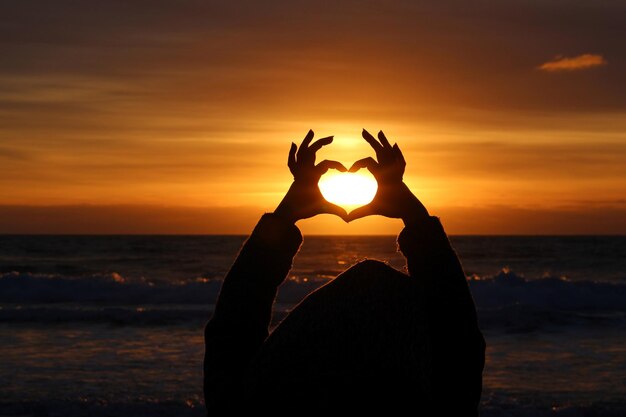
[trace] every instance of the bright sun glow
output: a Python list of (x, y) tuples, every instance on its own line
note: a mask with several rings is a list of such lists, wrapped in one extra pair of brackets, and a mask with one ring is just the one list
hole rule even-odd
[(319, 189), (326, 200), (343, 207), (349, 209), (361, 206), (370, 203), (377, 192), (378, 184), (371, 174), (363, 171), (355, 173), (345, 173), (331, 172), (323, 176), (319, 182)]

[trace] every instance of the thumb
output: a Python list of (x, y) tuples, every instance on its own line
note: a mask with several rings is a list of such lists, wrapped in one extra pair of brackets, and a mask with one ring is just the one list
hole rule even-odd
[(346, 221), (350, 222), (357, 219), (371, 215), (377, 214), (374, 206), (371, 203), (364, 206), (357, 208), (349, 213), (347, 217)]
[(321, 213), (325, 213), (332, 214), (336, 215), (340, 217), (345, 221), (346, 221), (348, 214), (345, 209), (341, 207), (331, 203), (327, 202), (325, 202), (322, 207)]

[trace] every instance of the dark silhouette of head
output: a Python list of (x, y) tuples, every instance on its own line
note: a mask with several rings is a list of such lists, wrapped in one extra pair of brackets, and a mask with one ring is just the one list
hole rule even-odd
[(334, 280), (311, 294), (285, 319), (264, 344), (246, 381), (245, 391), (255, 396), (250, 402), (257, 405), (265, 402), (269, 408), (279, 395), (281, 403), (286, 402), (297, 409), (312, 407), (316, 410), (395, 408), (401, 409), (404, 404), (413, 407), (429, 392), (429, 364), (425, 362), (429, 348), (425, 315), (420, 297), (425, 296), (418, 281), (380, 261), (364, 260), (348, 269)]

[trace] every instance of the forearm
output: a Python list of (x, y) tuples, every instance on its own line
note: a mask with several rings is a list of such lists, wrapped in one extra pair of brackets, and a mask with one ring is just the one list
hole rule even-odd
[(213, 316), (207, 325), (205, 331), (205, 400), (209, 409), (225, 407), (232, 402), (239, 383), (251, 359), (267, 336), (271, 317), (272, 306), (278, 287), (290, 270), (293, 258), (302, 242), (302, 237), (297, 227), (271, 214), (265, 214), (242, 248), (236, 260), (224, 280)]
[(402, 181), (388, 191), (393, 200), (397, 216), (403, 220), (405, 226), (398, 238), (399, 249), (407, 259), (407, 267), (410, 275), (425, 281), (430, 290), (431, 296), (439, 298), (438, 302), (445, 305), (452, 300), (468, 309), (468, 313), (475, 319), (475, 311), (462, 266), (438, 218), (430, 215), (425, 207)]
[(271, 318), (272, 305), (279, 285), (283, 282), (291, 267), (293, 259), (299, 248), (303, 238), (296, 226), (292, 223), (287, 222), (273, 214), (265, 214), (242, 248), (237, 258), (224, 280), (218, 299), (212, 320), (234, 322), (241, 325), (245, 323), (255, 327), (260, 327), (266, 330)]
[(468, 336), (480, 335), (474, 302), (461, 264), (454, 250), (450, 244), (446, 234), (437, 217), (429, 217), (421, 222), (405, 227), (398, 238), (399, 247), (407, 259), (409, 274), (413, 277), (423, 282), (428, 295), (430, 320), (437, 339), (442, 343), (453, 344), (445, 349), (457, 349), (452, 341), (456, 338), (466, 341)]
[(457, 255), (451, 245), (439, 219), (434, 216), (416, 216), (409, 222), (405, 222), (406, 226), (399, 236), (398, 241), (399, 250), (403, 253), (407, 260), (407, 265), (410, 275), (426, 281), (438, 293), (450, 295), (463, 296), (473, 307), (473, 303), (463, 268)]
[(435, 401), (441, 401), (453, 395), (458, 410), (475, 410), (480, 399), (485, 347), (484, 339), (478, 325), (476, 311), (462, 266), (445, 233), (438, 218), (431, 217), (406, 227), (399, 236), (398, 243), (407, 260), (410, 275), (416, 279), (423, 280), (427, 291), (429, 331), (433, 345), (433, 382), (435, 389)]

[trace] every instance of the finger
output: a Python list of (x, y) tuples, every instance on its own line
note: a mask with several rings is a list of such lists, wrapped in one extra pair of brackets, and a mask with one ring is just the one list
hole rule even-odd
[(322, 209), (322, 213), (324, 213), (333, 214), (338, 216), (345, 220), (347, 219), (348, 215), (348, 214), (345, 209), (334, 204), (327, 202), (323, 205)]
[(384, 148), (391, 148), (391, 146), (388, 140), (382, 130), (380, 130), (378, 134), (378, 137)]
[(341, 172), (345, 172), (348, 170), (347, 169), (344, 165), (337, 161), (329, 160), (324, 160), (315, 167), (320, 170), (322, 175), (325, 173), (330, 169), (335, 169)]
[(363, 128), (362, 134), (363, 138), (370, 144), (377, 154), (379, 154), (377, 153), (383, 150), (383, 149), (382, 145), (368, 132), (364, 129)]
[(375, 209), (375, 208), (370, 202), (370, 204), (360, 207), (350, 212), (347, 216), (346, 221), (350, 222), (351, 221), (367, 216), (376, 214)]
[(362, 168), (367, 168), (370, 172), (378, 166), (377, 162), (371, 157), (367, 157), (367, 158), (362, 159), (355, 162), (348, 171), (351, 172), (355, 172)]
[(397, 143), (393, 145), (393, 148), (396, 154), (397, 159), (403, 164), (406, 165), (406, 162), (402, 153)]
[(295, 168), (296, 164), (296, 151), (297, 147), (295, 143), (292, 143), (289, 151), (288, 162), (288, 167), (292, 170)]
[(308, 148), (308, 147), (314, 136), (314, 132), (310, 129), (305, 137), (302, 142), (298, 150), (297, 155), (299, 158)]
[(318, 151), (322, 147), (332, 143), (334, 137), (332, 136), (327, 136), (329, 137), (322, 138), (313, 143), (308, 149), (314, 153)]

